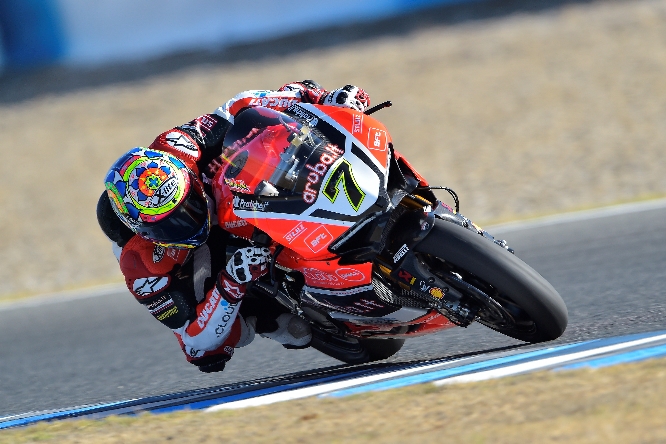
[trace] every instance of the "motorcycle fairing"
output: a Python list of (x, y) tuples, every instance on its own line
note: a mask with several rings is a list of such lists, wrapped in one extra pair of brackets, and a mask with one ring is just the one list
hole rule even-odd
[[(243, 149), (235, 153), (218, 172), (213, 180), (220, 219), (231, 226), (242, 224), (239, 220), (243, 220), (265, 232), (273, 239), (308, 259), (330, 257), (327, 247), (354, 224), (369, 215), (384, 210), (388, 204), (386, 188), (390, 138), (384, 127), (377, 121), (354, 111), (340, 108), (303, 104), (300, 114), (314, 117), (297, 121), (283, 113), (259, 107), (246, 110), (237, 116), (234, 126), (238, 128), (235, 138), (224, 142), (227, 148), (235, 143)], [(281, 125), (305, 141), (310, 135), (318, 144), (304, 161), (304, 169), (294, 188), (299, 192), (281, 193), (270, 196), (256, 195), (260, 181), (255, 179), (266, 179), (271, 171), (279, 169), (280, 155), (286, 152), (291, 141), (280, 135)], [(243, 127), (243, 116), (256, 117), (255, 121), (264, 126), (257, 131)], [(265, 163), (257, 162), (262, 147), (266, 148)], [(373, 146), (372, 151), (363, 144), (362, 139)], [(249, 228), (243, 227), (240, 231), (246, 236)], [(243, 168), (251, 170), (252, 175), (244, 174)], [(314, 125), (311, 131), (303, 122)]]
[(322, 308), (328, 311), (341, 312), (353, 315), (363, 315), (371, 318), (384, 316), (396, 311), (401, 308), (385, 302), (379, 299), (375, 293), (373, 285), (369, 284), (345, 289), (335, 290), (304, 286), (301, 295), (301, 301), (304, 306), (310, 306), (316, 308)]
[(389, 314), (379, 318), (368, 318), (360, 316), (352, 316), (342, 313), (331, 313), (331, 317), (339, 321), (343, 321), (351, 336), (362, 337), (405, 338), (423, 336), (455, 327), (457, 326), (440, 313), (435, 310), (423, 310), (422, 314), (414, 319), (402, 321), (400, 319), (402, 314), (401, 312), (407, 308), (404, 308), (394, 313)]

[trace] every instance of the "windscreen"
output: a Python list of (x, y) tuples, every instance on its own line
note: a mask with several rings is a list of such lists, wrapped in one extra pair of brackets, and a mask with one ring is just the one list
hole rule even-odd
[[(236, 116), (233, 125), (228, 132), (224, 141), (223, 159), (229, 164), (225, 172), (225, 181), (230, 188), (237, 192), (251, 193), (257, 196), (286, 196), (300, 194), (304, 196), (304, 200), (309, 203), (305, 196), (308, 192), (308, 175), (314, 174), (318, 182), (322, 174), (312, 170), (326, 150), (327, 142), (309, 127), (280, 112), (262, 107), (248, 108)], [(307, 161), (315, 158), (314, 162)], [(310, 162), (309, 169), (305, 168)]]

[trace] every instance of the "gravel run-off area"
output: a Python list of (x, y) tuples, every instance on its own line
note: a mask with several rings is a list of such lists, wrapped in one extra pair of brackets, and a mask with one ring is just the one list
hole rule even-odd
[[(249, 47), (245, 57), (211, 55), (209, 63), (192, 62), (195, 56), (169, 57), (153, 75), (123, 76), (123, 67), (82, 71), (56, 69), (35, 75), (4, 73), (0, 78), (0, 128), (2, 151), (0, 168), (0, 298), (122, 281), (113, 255), (95, 220), (95, 207), (107, 168), (121, 153), (134, 146), (148, 146), (158, 133), (212, 110), (241, 90), (276, 88), (289, 81), (312, 77), (330, 90), (351, 82), (367, 89), (374, 103), (391, 99), (395, 106), (376, 115), (391, 131), (396, 147), (433, 183), (455, 188), (461, 199), (461, 212), (477, 222), (495, 222), (666, 195), (666, 0), (637, 0), (627, 1), (563, 2), (553, 7), (511, 10), (507, 13), (470, 15), (455, 19), (443, 8), (369, 26), (362, 38), (340, 39), (336, 45), (309, 44), (301, 51), (293, 39)], [(137, 64), (125, 67), (127, 72), (141, 72)], [(292, 45), (289, 52), (278, 49), (285, 41)], [(58, 81), (75, 87), (58, 88)]]

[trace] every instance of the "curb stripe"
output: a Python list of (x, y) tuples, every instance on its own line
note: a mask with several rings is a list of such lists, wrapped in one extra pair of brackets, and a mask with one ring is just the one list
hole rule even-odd
[[(438, 363), (416, 368), (390, 372), (330, 384), (283, 392), (245, 400), (221, 404), (205, 410), (211, 412), (226, 409), (231, 409), (257, 406), (318, 395), (322, 396), (344, 396), (348, 393), (351, 394), (365, 392), (367, 387), (383, 386), (406, 381), (420, 381), (412, 383), (419, 383), (430, 375), (438, 375), (449, 370), (432, 371), (436, 368), (464, 361), (470, 358), (464, 358), (458, 360)], [(581, 345), (577, 343), (547, 349), (530, 352), (469, 365), (470, 366), (482, 365), (487, 362), (511, 360), (522, 360), (534, 356), (555, 353), (561, 350)], [(426, 371), (431, 371), (427, 373), (404, 377), (405, 375)], [(384, 382), (374, 382), (400, 377), (400, 379)]]
[(553, 369), (557, 371), (578, 369), (583, 368), (598, 368), (632, 362), (636, 362), (659, 357), (666, 356), (666, 345), (661, 345), (644, 349), (636, 350), (611, 356), (594, 359), (587, 361), (571, 364)]
[(537, 361), (522, 363), (516, 365), (469, 374), (457, 376), (435, 381), (434, 384), (438, 386), (447, 384), (469, 382), (476, 382), (524, 373), (543, 369), (567, 362), (589, 357), (613, 352), (624, 349), (662, 340), (666, 340), (666, 334), (656, 336), (637, 340), (570, 354), (548, 358)]

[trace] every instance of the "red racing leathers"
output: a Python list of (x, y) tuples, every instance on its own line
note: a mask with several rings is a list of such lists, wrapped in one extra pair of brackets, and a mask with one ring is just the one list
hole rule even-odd
[[(247, 107), (262, 106), (282, 111), (297, 102), (322, 103), (328, 93), (311, 80), (284, 85), (277, 91), (247, 91), (240, 93), (210, 114), (206, 114), (157, 136), (149, 148), (167, 152), (180, 158), (201, 180), (208, 195), (213, 228), (206, 243), (194, 249), (166, 248), (146, 240), (124, 228), (114, 230), (107, 227), (118, 222), (110, 220), (112, 212), (98, 206), (98, 217), (105, 232), (115, 242), (114, 249), (128, 288), (140, 303), (146, 307), (154, 317), (173, 331), (189, 361), (205, 372), (222, 370), (226, 361), (231, 357), (235, 348), (251, 342), (255, 332), (269, 332), (279, 326), (274, 322), (261, 319), (261, 309), (239, 315), (247, 283), (265, 273), (268, 250), (261, 251), (244, 243), (233, 258), (252, 275), (239, 278), (232, 264), (225, 270), (225, 249), (230, 239), (224, 230), (225, 220), (218, 221), (210, 187), (210, 183), (221, 164), (221, 158), (223, 139), (236, 114)], [(366, 106), (369, 102), (367, 95), (361, 89), (359, 95)], [(342, 97), (335, 100), (344, 106)]]

